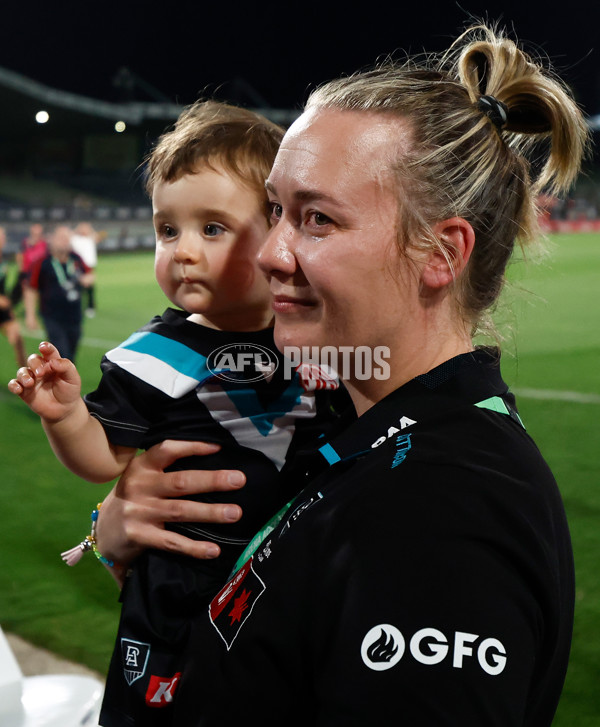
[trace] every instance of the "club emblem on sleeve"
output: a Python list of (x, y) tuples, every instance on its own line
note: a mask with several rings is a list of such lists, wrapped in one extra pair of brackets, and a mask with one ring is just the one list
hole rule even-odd
[(150, 644), (129, 639), (121, 638), (121, 646), (123, 669), (126, 681), (130, 685), (135, 681), (143, 676), (147, 665), (151, 647)]

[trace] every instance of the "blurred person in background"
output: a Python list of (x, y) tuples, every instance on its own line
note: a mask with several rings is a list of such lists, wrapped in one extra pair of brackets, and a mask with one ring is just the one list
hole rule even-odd
[(65, 224), (55, 227), (49, 241), (49, 250), (45, 257), (36, 261), (30, 271), (25, 284), (24, 293), (26, 324), (29, 329), (34, 330), (39, 327), (36, 314), (38, 307), (48, 339), (58, 350), (62, 357), (75, 361), (76, 352), (82, 334), (82, 317), (81, 290), (94, 283), (94, 275), (80, 257), (71, 248), (71, 230)]
[[(90, 222), (82, 221), (75, 226), (71, 240), (72, 250), (79, 255), (90, 271), (95, 272), (98, 258), (97, 247), (100, 237), (99, 233), (94, 229)], [(95, 288), (95, 281), (82, 291), (83, 308), (87, 317), (94, 317), (96, 311)]]
[(10, 278), (10, 269), (8, 261), (4, 257), (4, 250), (7, 240), (5, 228), (0, 227), (0, 328), (10, 344), (14, 349), (16, 361), (18, 366), (26, 366), (26, 360), (24, 342), (22, 337), (19, 323), (16, 319), (12, 308)]
[(16, 255), (16, 259), (19, 269), (19, 276), (17, 284), (13, 289), (11, 294), (11, 298), (13, 305), (17, 305), (23, 298), (25, 294), (25, 288), (27, 284), (27, 279), (34, 265), (40, 260), (48, 254), (48, 245), (44, 235), (44, 227), (39, 223), (35, 223), (30, 226), (29, 235), (22, 240), (20, 250)]

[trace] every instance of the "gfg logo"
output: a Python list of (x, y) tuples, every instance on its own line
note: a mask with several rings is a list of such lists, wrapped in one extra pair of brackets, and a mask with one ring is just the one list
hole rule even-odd
[[(423, 665), (435, 665), (441, 663), (451, 654), (452, 667), (461, 669), (466, 658), (475, 658), (483, 671), (492, 676), (498, 675), (504, 670), (507, 660), (506, 651), (502, 643), (497, 638), (482, 638), (478, 635), (456, 630), (449, 639), (438, 629), (427, 627), (416, 631), (411, 637), (409, 643), (409, 653), (414, 660)], [(389, 624), (380, 624), (370, 629), (363, 639), (361, 647), (361, 657), (366, 666), (375, 671), (383, 671), (394, 667), (404, 656), (406, 649), (406, 641), (402, 633), (395, 627)]]
[(214, 351), (208, 356), (206, 364), (208, 369), (215, 377), (226, 381), (237, 382), (253, 382), (271, 377), (277, 369), (279, 363), (275, 354), (266, 347), (257, 344), (239, 343), (225, 345)]

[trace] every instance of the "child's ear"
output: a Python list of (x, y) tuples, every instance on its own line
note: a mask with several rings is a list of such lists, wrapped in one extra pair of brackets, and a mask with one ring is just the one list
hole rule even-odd
[(475, 233), (469, 222), (459, 216), (436, 222), (431, 228), (439, 241), (441, 247), (436, 247), (431, 250), (428, 262), (424, 265), (422, 273), (423, 282), (430, 288), (438, 289), (447, 285), (460, 276), (469, 261), (475, 242)]

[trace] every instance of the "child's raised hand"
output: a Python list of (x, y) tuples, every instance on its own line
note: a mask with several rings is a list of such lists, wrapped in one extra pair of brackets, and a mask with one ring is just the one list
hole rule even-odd
[(9, 391), (18, 396), (36, 413), (45, 420), (49, 422), (55, 422), (62, 419), (73, 411), (81, 396), (81, 379), (74, 364), (68, 359), (61, 358), (57, 348), (48, 342), (41, 342), (39, 346), (40, 354), (33, 354), (27, 359), (28, 366), (20, 368), (17, 372), (16, 378), (11, 380), (8, 384)]

